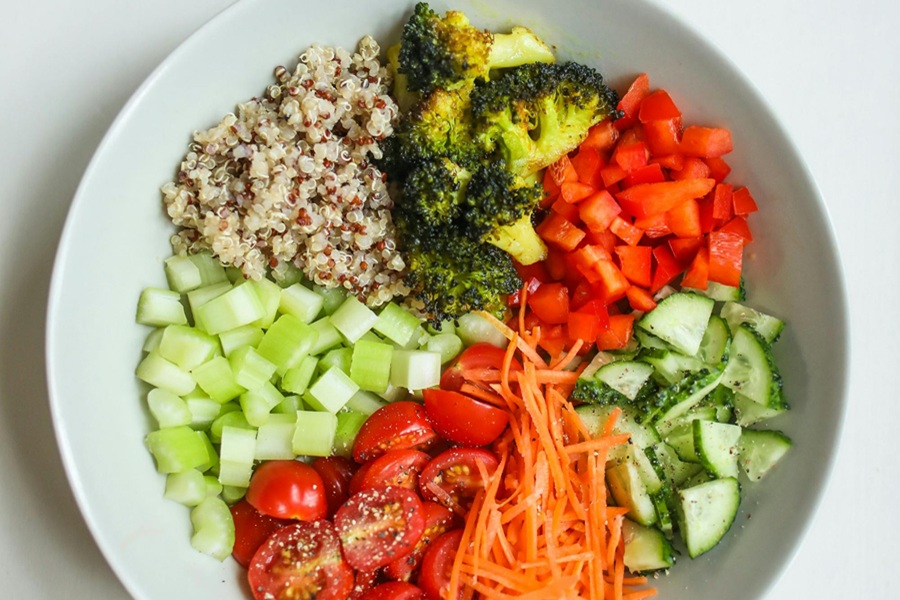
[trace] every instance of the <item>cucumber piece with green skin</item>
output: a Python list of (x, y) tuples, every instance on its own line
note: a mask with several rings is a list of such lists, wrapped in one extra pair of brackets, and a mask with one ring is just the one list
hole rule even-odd
[(691, 558), (695, 558), (709, 551), (718, 544), (731, 527), (737, 514), (740, 503), (740, 489), (737, 479), (729, 477), (710, 481), (696, 486), (679, 490), (677, 494), (678, 521), (681, 535)]
[(732, 331), (736, 332), (741, 324), (749, 324), (769, 344), (774, 343), (784, 329), (784, 322), (776, 317), (766, 314), (737, 302), (726, 302), (720, 312), (721, 317), (725, 319)]
[(628, 509), (628, 517), (643, 525), (652, 525), (656, 522), (657, 518), (654, 502), (642, 479), (638, 468), (634, 462), (626, 460), (606, 470), (606, 478), (610, 493), (618, 506)]
[(625, 546), (624, 559), (625, 566), (633, 573), (649, 572), (669, 568), (675, 563), (675, 552), (673, 547), (658, 528), (644, 526), (626, 518), (622, 525), (622, 534)]
[(684, 290), (699, 294), (713, 299), (717, 301), (725, 301), (740, 302), (745, 300), (745, 292), (742, 281), (740, 286), (731, 286), (712, 281), (708, 281), (706, 290), (691, 288), (684, 288)]
[(697, 455), (704, 467), (718, 478), (736, 478), (739, 472), (738, 467), (738, 452), (737, 448), (741, 435), (741, 427), (725, 423), (719, 423), (715, 421), (695, 420), (692, 424), (694, 447)]
[(783, 405), (782, 382), (770, 348), (765, 339), (747, 324), (740, 324), (735, 331), (730, 350), (730, 355), (722, 380), (723, 385), (766, 407), (775, 408)]
[[(660, 441), (659, 436), (654, 429), (640, 424), (636, 419), (636, 411), (633, 407), (623, 406), (621, 414), (617, 420), (613, 430), (614, 435), (627, 433), (631, 435), (630, 444), (640, 449), (647, 447)], [(578, 407), (576, 411), (592, 438), (600, 437), (604, 426), (615, 407), (604, 405), (586, 404)]]
[(687, 413), (707, 398), (719, 384), (722, 377), (722, 370), (705, 370), (684, 378), (679, 382), (657, 393), (656, 408), (649, 416), (658, 433), (663, 436), (675, 426), (677, 419)]
[(653, 366), (655, 370), (654, 373), (663, 385), (670, 385), (680, 381), (690, 374), (696, 373), (708, 368), (707, 364), (697, 357), (690, 357), (671, 350), (654, 349), (641, 355), (641, 360)]
[(683, 354), (690, 356), (696, 355), (713, 311), (715, 303), (712, 299), (692, 293), (675, 293), (663, 299), (657, 306), (638, 321), (638, 326), (661, 339)]
[(673, 489), (679, 489), (686, 480), (704, 470), (701, 465), (684, 461), (679, 458), (674, 450), (664, 442), (660, 442), (643, 450), (661, 478), (666, 485)]
[(594, 379), (598, 380), (630, 401), (635, 399), (648, 381), (654, 370), (651, 365), (636, 361), (616, 361), (599, 368), (594, 375)]
[(716, 365), (727, 360), (727, 353), (730, 342), (731, 336), (730, 330), (725, 320), (721, 317), (717, 315), (712, 315), (702, 339), (698, 350), (697, 357), (703, 362), (710, 365)]
[(779, 462), (792, 446), (792, 440), (780, 431), (768, 430), (758, 430), (744, 429), (737, 447), (739, 456), (738, 462), (742, 470), (750, 481), (759, 481)]

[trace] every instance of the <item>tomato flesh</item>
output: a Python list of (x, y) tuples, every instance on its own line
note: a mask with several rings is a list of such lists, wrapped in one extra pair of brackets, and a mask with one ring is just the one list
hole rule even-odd
[(250, 563), (254, 555), (263, 542), (275, 532), (281, 528), (291, 523), (291, 521), (275, 518), (261, 513), (244, 499), (230, 507), (235, 529), (235, 541), (232, 554), (237, 563), (246, 568)]
[[(429, 599), (447, 599), (449, 590), (451, 570), (462, 539), (463, 530), (458, 529), (445, 533), (438, 537), (425, 554), (422, 561), (422, 569), (418, 583), (425, 592)], [(462, 598), (462, 589), (456, 598)]]
[(312, 461), (311, 466), (319, 474), (323, 481), (329, 517), (332, 517), (337, 510), (350, 496), (350, 482), (356, 471), (356, 466), (348, 459), (338, 456), (318, 457)]
[(345, 559), (353, 567), (364, 571), (377, 569), (410, 552), (422, 536), (425, 521), (422, 512), (422, 502), (413, 491), (400, 487), (392, 486), (361, 491), (350, 498), (335, 514), (335, 526), (339, 535)]
[(311, 521), (326, 518), (328, 509), (324, 484), (319, 474), (310, 466), (302, 462), (293, 460), (272, 460), (264, 463), (257, 468), (252, 477), (246, 496), (247, 501), (262, 513), (277, 518)]
[(309, 522), (300, 522), (281, 528), (263, 543), (252, 558), (248, 572), (248, 581), (255, 600), (296, 600), (300, 599), (333, 600), (346, 600), (354, 585), (354, 575), (352, 570), (342, 558), (339, 539), (332, 524), (324, 520)]
[(395, 581), (410, 581), (416, 572), (427, 549), (439, 536), (457, 525), (457, 518), (451, 511), (439, 504), (429, 501), (423, 501), (423, 512), (425, 523), (423, 533), (416, 545), (410, 553), (389, 563), (384, 569), (385, 576)]
[(367, 591), (360, 596), (360, 600), (426, 600), (425, 592), (420, 588), (412, 584), (405, 582), (388, 582), (376, 586)]
[(392, 449), (405, 449), (410, 448), (425, 449), (435, 440), (436, 434), (427, 419), (424, 408), (415, 402), (407, 401), (399, 401), (387, 405), (379, 409), (368, 418), (358, 433), (353, 448), (353, 457), (357, 462), (362, 463), (377, 457)]
[[(480, 342), (467, 347), (443, 373), (440, 382), (440, 389), (458, 391), (465, 381), (463, 374), (465, 370), (474, 369), (501, 369), (505, 358), (506, 350), (485, 342)], [(534, 288), (528, 291), (533, 292)]]
[(457, 443), (472, 446), (483, 446), (491, 443), (505, 430), (509, 419), (506, 411), (458, 392), (435, 389), (426, 389), (423, 393), (425, 407), (427, 415), (436, 432), (443, 437)]
[(355, 492), (381, 487), (396, 486), (414, 490), (418, 487), (418, 475), (431, 459), (429, 455), (415, 449), (405, 449), (401, 450), (391, 450), (366, 464), (366, 470), (356, 487)]
[(419, 477), (419, 487), (423, 498), (440, 503), (452, 509), (460, 506), (464, 507), (469, 504), (479, 490), (485, 487), (478, 464), (482, 464), (487, 474), (491, 475), (499, 466), (499, 459), (490, 451), (478, 448), (452, 448), (435, 457), (425, 468)]

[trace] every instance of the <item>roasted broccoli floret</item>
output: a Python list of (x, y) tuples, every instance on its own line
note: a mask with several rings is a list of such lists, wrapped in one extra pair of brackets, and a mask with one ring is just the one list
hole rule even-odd
[(470, 172), (447, 158), (439, 158), (434, 160), (423, 160), (413, 167), (403, 182), (400, 209), (406, 211), (410, 219), (421, 219), (427, 226), (436, 227), (449, 225), (459, 217), (466, 199), (467, 185), (472, 176)]
[(488, 79), (491, 69), (511, 67), (533, 62), (554, 62), (554, 57), (549, 47), (525, 27), (516, 27), (508, 34), (496, 34), (472, 26), (466, 16), (458, 11), (449, 11), (442, 18), (424, 2), (416, 5), (414, 13), (404, 26), (399, 55), (400, 72), (408, 77), (408, 89), (428, 93), (437, 88), (451, 89), (465, 82), (481, 78)]
[(500, 77), (487, 82), (479, 82), (471, 94), (471, 107), (479, 137), (484, 147), (501, 155), (512, 172), (525, 175), (546, 167), (577, 147), (585, 138), (590, 127), (615, 113), (617, 101), (616, 93), (605, 85), (601, 74), (588, 66), (576, 63), (554, 64), (533, 63), (506, 70)]

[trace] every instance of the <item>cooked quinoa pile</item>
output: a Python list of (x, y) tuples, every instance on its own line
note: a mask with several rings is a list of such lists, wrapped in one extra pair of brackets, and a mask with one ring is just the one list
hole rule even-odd
[(293, 72), (280, 65), (275, 70), (275, 81), (263, 95), (238, 106), (235, 114), (227, 114), (215, 127), (195, 133), (175, 180), (161, 187), (167, 212), (179, 229), (170, 242), (178, 255), (210, 249), (224, 264), (239, 267), (246, 278), (260, 279), (270, 270), (277, 280), (294, 265), (302, 270), (309, 280), (326, 287), (342, 286), (373, 307), (410, 292), (403, 283), (404, 262), (397, 248), (391, 213), (392, 204), (383, 173), (369, 162), (382, 156), (378, 143), (392, 133), (400, 111), (389, 95), (390, 73), (379, 61), (380, 47), (367, 35), (352, 55), (343, 49), (314, 45), (302, 54)]

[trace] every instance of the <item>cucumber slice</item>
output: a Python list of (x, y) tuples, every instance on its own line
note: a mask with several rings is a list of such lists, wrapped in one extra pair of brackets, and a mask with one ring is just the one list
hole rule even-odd
[(788, 408), (786, 405), (771, 407), (764, 406), (748, 398), (742, 394), (735, 394), (733, 398), (735, 418), (735, 423), (743, 427), (748, 427), (753, 425), (776, 417), (786, 412)]
[(683, 483), (704, 469), (701, 465), (684, 461), (680, 459), (674, 449), (662, 441), (643, 450), (661, 478), (668, 487), (675, 489), (681, 487)]
[(697, 352), (709, 322), (715, 303), (712, 299), (689, 293), (675, 293), (665, 298), (651, 311), (638, 321), (637, 326), (668, 343), (675, 349), (688, 356), (694, 356)]
[(672, 566), (675, 561), (675, 550), (659, 529), (652, 527), (647, 527), (626, 518), (622, 525), (622, 534), (625, 546), (624, 557), (625, 566), (633, 573), (638, 573), (666, 569)]
[[(636, 409), (625, 405), (613, 429), (613, 434), (622, 434), (627, 433), (631, 435), (630, 444), (639, 449), (652, 445), (660, 441), (659, 435), (653, 428), (642, 425), (636, 421)], [(576, 411), (592, 438), (599, 437), (605, 424), (615, 407), (607, 405), (586, 404), (578, 407)]]
[(738, 451), (739, 455), (738, 463), (750, 481), (759, 481), (779, 462), (792, 446), (792, 440), (779, 431), (769, 430), (756, 430), (744, 429), (738, 444)]
[(658, 392), (663, 412), (654, 421), (654, 426), (659, 434), (664, 436), (677, 425), (677, 420), (690, 411), (707, 397), (718, 386), (722, 376), (722, 371), (702, 371), (684, 379), (676, 384)]
[(618, 361), (603, 366), (596, 371), (594, 377), (622, 395), (629, 400), (634, 400), (638, 395), (653, 373), (654, 369), (651, 365), (636, 361)]
[(686, 376), (700, 371), (709, 367), (702, 360), (696, 357), (689, 357), (674, 351), (657, 349), (653, 351), (642, 354), (641, 360), (653, 366), (655, 370), (654, 373), (663, 385), (670, 385), (679, 382)]
[(777, 318), (736, 302), (726, 302), (722, 309), (720, 314), (727, 322), (732, 331), (736, 332), (741, 324), (748, 324), (770, 344), (776, 341), (784, 327), (784, 322)]
[(717, 545), (730, 528), (737, 514), (740, 503), (740, 488), (736, 478), (725, 478), (711, 481), (693, 487), (680, 490), (677, 494), (679, 528), (690, 557), (695, 558), (707, 552)]
[(638, 467), (634, 462), (626, 460), (617, 465), (607, 469), (606, 477), (609, 490), (617, 505), (628, 509), (628, 517), (643, 525), (651, 525), (656, 522), (657, 516), (654, 503), (647, 488), (642, 479)]
[(737, 446), (741, 436), (741, 427), (734, 425), (712, 421), (696, 420), (692, 422), (693, 441), (696, 453), (704, 467), (717, 477), (722, 478), (729, 477), (735, 479), (738, 475), (738, 453)]
[(722, 380), (723, 385), (766, 407), (777, 408), (784, 404), (782, 393), (782, 381), (769, 346), (762, 337), (747, 324), (740, 324), (734, 332), (734, 336), (731, 344), (730, 355)]
[(691, 288), (683, 288), (687, 291), (700, 294), (718, 301), (727, 301), (740, 302), (745, 300), (745, 291), (743, 287), (743, 281), (741, 286), (731, 286), (712, 281), (708, 281), (706, 290)]
[(727, 359), (727, 352), (731, 337), (730, 330), (725, 320), (718, 315), (712, 315), (700, 345), (697, 356), (702, 362), (711, 365), (716, 365)]

